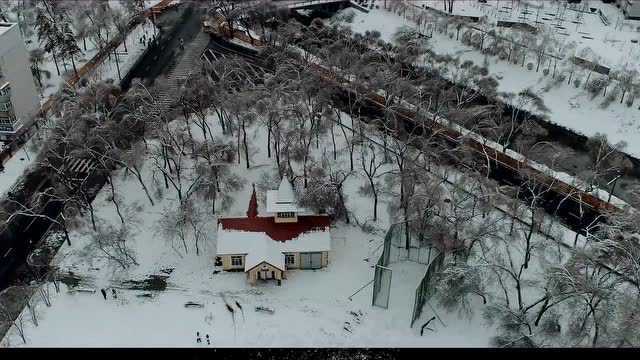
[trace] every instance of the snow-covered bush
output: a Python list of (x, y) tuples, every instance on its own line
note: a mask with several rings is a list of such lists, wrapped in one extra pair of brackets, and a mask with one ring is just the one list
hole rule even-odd
[(632, 96), (634, 95), (630, 96), (626, 99), (625, 104), (628, 106), (626, 107), (631, 107), (633, 104), (634, 100), (634, 96)]
[(472, 33), (472, 31), (471, 30), (467, 30), (463, 32), (461, 37), (460, 39), (463, 44), (467, 45), (471, 45)]
[(529, 71), (533, 70), (534, 64), (532, 62), (528, 62), (526, 68), (527, 66), (527, 70), (531, 70)]
[(617, 86), (613, 88), (613, 90), (608, 93), (603, 101), (600, 105), (601, 108), (608, 108), (611, 103), (613, 103), (620, 94), (620, 88)]
[(548, 76), (550, 71), (547, 67), (546, 69), (543, 69), (542, 74), (543, 72), (543, 76)]
[(355, 15), (354, 11), (350, 9), (347, 10), (335, 16), (334, 17), (335, 21), (338, 22), (352, 23), (354, 19)]
[(605, 87), (607, 82), (605, 78), (598, 78), (600, 79), (595, 79), (587, 84), (587, 89), (591, 95), (591, 99), (595, 98), (598, 95), (602, 92)]
[(480, 49), (480, 48), (482, 44), (482, 34), (480, 33), (473, 33), (470, 39), (471, 43), (470, 45), (476, 49)]
[(581, 85), (581, 80), (579, 79), (575, 79), (573, 82), (575, 88), (579, 88)]

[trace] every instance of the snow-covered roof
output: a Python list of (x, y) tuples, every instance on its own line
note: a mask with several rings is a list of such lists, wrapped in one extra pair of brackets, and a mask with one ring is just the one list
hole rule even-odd
[(292, 186), (286, 177), (283, 177), (278, 190), (271, 190), (267, 191), (266, 202), (266, 209), (268, 213), (287, 212), (298, 212), (297, 202), (295, 196)]
[(278, 202), (278, 190), (268, 190), (266, 196), (266, 209), (268, 213), (287, 212), (297, 212), (298, 210), (296, 203), (290, 203)]
[(254, 233), (256, 236), (255, 241), (251, 240), (250, 241), (252, 248), (246, 254), (244, 265), (245, 265), (244, 270), (247, 271), (264, 262), (265, 262), (281, 270), (285, 270), (284, 254), (278, 249), (277, 245), (264, 234), (258, 233)]
[(295, 197), (292, 186), (286, 177), (283, 177), (280, 184), (278, 191), (278, 197), (277, 201), (280, 203), (288, 203), (295, 202)]
[(280, 266), (284, 270), (284, 253), (295, 252), (314, 252), (329, 251), (331, 248), (331, 239), (329, 231), (315, 230), (304, 232), (294, 239), (282, 242), (273, 240), (264, 232), (254, 232), (224, 229), (221, 223), (218, 227), (217, 246), (217, 255), (224, 255), (246, 254), (245, 263), (245, 272), (263, 261), (265, 261), (276, 267)]

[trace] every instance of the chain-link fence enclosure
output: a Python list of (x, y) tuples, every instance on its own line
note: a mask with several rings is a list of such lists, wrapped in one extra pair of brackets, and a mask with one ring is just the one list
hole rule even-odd
[(373, 296), (372, 305), (384, 308), (388, 308), (390, 294), (390, 290), (392, 275), (392, 271), (390, 268), (383, 266), (383, 256), (381, 256), (378, 262), (375, 267), (375, 274), (373, 288)]
[(395, 224), (390, 227), (385, 236), (383, 247), (383, 251), (375, 267), (372, 302), (372, 306), (377, 306), (387, 309), (389, 302), (391, 281), (392, 275), (392, 270), (388, 267), (391, 255), (391, 246), (394, 238), (398, 233), (398, 225)]
[[(415, 235), (410, 232), (407, 234), (406, 224), (393, 224), (386, 233), (384, 241), (382, 253), (375, 266), (375, 270), (373, 288), (372, 305), (381, 307), (387, 309), (389, 304), (392, 275), (392, 271), (391, 264), (402, 261), (411, 261), (427, 265), (431, 263), (431, 259), (435, 257), (439, 252), (430, 246), (425, 246), (420, 244)], [(407, 236), (409, 239), (409, 246), (407, 249)]]
[(435, 286), (434, 282), (435, 276), (441, 269), (444, 261), (444, 253), (439, 253), (429, 265), (422, 280), (416, 289), (411, 325), (411, 327), (420, 316), (425, 302), (429, 300), (435, 291)]

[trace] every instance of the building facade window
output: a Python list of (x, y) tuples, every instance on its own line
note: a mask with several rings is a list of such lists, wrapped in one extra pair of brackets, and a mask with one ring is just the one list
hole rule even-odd
[(287, 266), (294, 265), (295, 263), (295, 259), (293, 254), (285, 254), (285, 263)]
[(242, 256), (232, 256), (231, 258), (231, 262), (232, 266), (242, 266), (243, 264), (243, 260)]

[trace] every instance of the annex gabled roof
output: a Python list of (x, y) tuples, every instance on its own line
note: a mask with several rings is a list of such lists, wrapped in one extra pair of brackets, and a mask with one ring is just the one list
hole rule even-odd
[(245, 272), (250, 270), (262, 263), (265, 262), (283, 271), (285, 270), (285, 265), (284, 254), (279, 249), (277, 245), (272, 241), (264, 236), (260, 236), (246, 243), (252, 247), (245, 257), (244, 268)]

